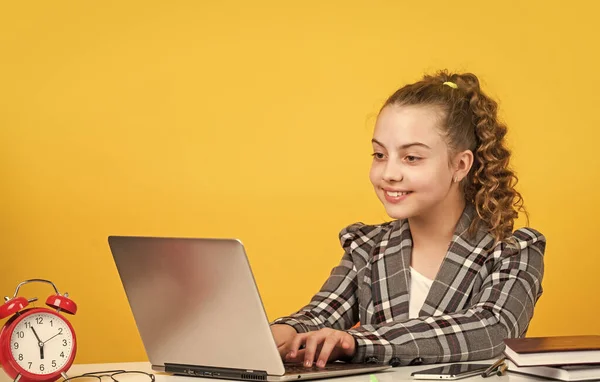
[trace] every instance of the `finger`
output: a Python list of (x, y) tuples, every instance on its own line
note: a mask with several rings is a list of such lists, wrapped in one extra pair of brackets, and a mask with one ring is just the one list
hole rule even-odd
[(347, 333), (343, 335), (342, 352), (346, 358), (347, 357), (353, 358), (356, 352), (356, 342), (355, 338), (351, 335)]
[[(281, 348), (280, 352), (282, 351), (286, 352), (284, 354), (286, 357), (290, 355), (291, 351), (290, 348), (291, 350), (290, 344), (288, 344), (283, 348)], [(298, 348), (298, 352), (297, 350), (296, 353), (295, 357), (297, 357), (300, 353), (304, 354), (303, 349), (304, 351), (304, 344), (303, 344)]]
[(353, 337), (349, 336), (351, 337), (343, 336), (341, 340), (341, 345), (343, 349), (350, 349), (352, 345), (353, 339)]
[(289, 352), (289, 344), (285, 343), (282, 344), (277, 347), (279, 353), (282, 358), (283, 359)]
[(317, 367), (324, 367), (329, 359), (332, 352), (336, 346), (340, 344), (341, 338), (335, 334), (327, 336), (323, 344), (317, 360)]
[(318, 345), (323, 339), (322, 334), (315, 332), (307, 338), (305, 343), (306, 347), (305, 349), (304, 364), (305, 367), (311, 367), (315, 359), (316, 354)]
[(304, 349), (299, 349), (294, 357), (290, 357), (290, 353), (286, 353), (288, 354), (285, 356), (285, 361), (288, 362), (303, 362), (305, 354), (304, 355), (305, 351)]
[(300, 349), (301, 345), (305, 345), (305, 343), (306, 339), (309, 334), (310, 333), (302, 333), (304, 334), (299, 334), (294, 337), (291, 342), (289, 346), (289, 354), (292, 358), (296, 357), (299, 349)]

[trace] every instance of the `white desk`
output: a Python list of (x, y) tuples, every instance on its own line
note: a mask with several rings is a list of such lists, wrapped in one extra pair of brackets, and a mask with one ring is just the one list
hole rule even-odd
[[(156, 374), (156, 382), (196, 382), (217, 381), (213, 378), (207, 378), (176, 376), (160, 373), (153, 372), (148, 362), (139, 362), (137, 363), (115, 363), (93, 364), (81, 364), (73, 365), (67, 374), (71, 377), (88, 372), (119, 369), (128, 370), (144, 371)], [(375, 374), (379, 382), (400, 382), (409, 381), (414, 382), (420, 380), (415, 380), (409, 375), (414, 371), (434, 367), (436, 365), (422, 365), (418, 366), (409, 366), (392, 368)], [(521, 375), (513, 373), (507, 373), (502, 377), (495, 376), (484, 378), (477, 376), (471, 377), (460, 380), (467, 382), (524, 382), (545, 381), (545, 379)], [(354, 382), (370, 382), (369, 374), (365, 374), (338, 378), (331, 378), (317, 381), (331, 382), (335, 381)], [(9, 382), (13, 381), (7, 375), (0, 371), (0, 382)], [(110, 378), (103, 378), (102, 382), (111, 382)], [(140, 376), (140, 381), (145, 381), (148, 379)]]

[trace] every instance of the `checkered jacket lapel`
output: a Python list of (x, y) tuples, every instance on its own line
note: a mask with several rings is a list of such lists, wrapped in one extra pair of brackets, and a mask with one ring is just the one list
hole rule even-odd
[[(364, 280), (372, 285), (372, 303), (361, 316), (361, 322), (376, 324), (408, 319), (409, 310), (410, 268), (412, 248), (412, 238), (407, 220), (394, 222), (375, 248), (370, 258), (371, 276)], [(474, 208), (469, 205), (465, 209), (459, 220), (447, 253), (442, 263), (419, 316), (435, 316), (449, 312), (455, 311), (466, 303), (475, 276), (486, 259), (487, 250), (493, 243), (492, 236), (481, 231), (470, 240), (466, 238), (466, 232), (474, 215)]]
[(475, 212), (472, 206), (468, 205), (459, 220), (446, 255), (442, 263), (419, 315), (420, 316), (438, 316), (445, 313), (454, 312), (467, 305), (469, 296), (471, 292), (475, 278), (486, 260), (489, 251), (494, 242), (493, 236), (480, 229), (474, 236), (469, 238), (466, 234)]
[(407, 220), (393, 222), (390, 229), (376, 248), (375, 254), (371, 257), (370, 270), (364, 271), (367, 276), (370, 272), (372, 299), (372, 315), (369, 311), (361, 316), (361, 322), (378, 323), (408, 318), (410, 274), (410, 265), (412, 242)]

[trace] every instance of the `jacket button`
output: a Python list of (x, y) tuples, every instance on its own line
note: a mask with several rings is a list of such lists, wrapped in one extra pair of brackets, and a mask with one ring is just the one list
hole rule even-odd
[(379, 362), (378, 358), (374, 356), (371, 356), (366, 358), (365, 363), (372, 364), (378, 363)]
[(389, 364), (390, 365), (393, 367), (396, 367), (401, 365), (401, 362), (399, 358), (398, 357), (394, 357), (390, 359)]
[(419, 365), (423, 364), (424, 360), (420, 357), (418, 357), (410, 361), (409, 365)]

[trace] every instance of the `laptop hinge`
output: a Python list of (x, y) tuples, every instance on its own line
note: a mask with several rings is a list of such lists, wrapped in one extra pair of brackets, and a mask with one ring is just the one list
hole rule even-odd
[(228, 379), (254, 381), (267, 381), (267, 375), (266, 371), (213, 367), (209, 366), (187, 365), (181, 364), (165, 363), (165, 372), (181, 375), (208, 378)]

